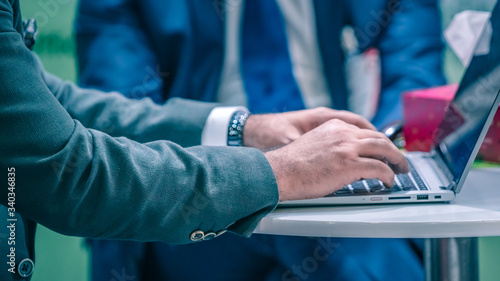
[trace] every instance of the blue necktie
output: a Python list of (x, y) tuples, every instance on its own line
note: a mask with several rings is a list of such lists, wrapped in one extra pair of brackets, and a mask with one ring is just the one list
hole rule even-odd
[(262, 113), (279, 112), (304, 109), (304, 104), (295, 80), (292, 74), (292, 67), (289, 54), (283, 19), (275, 0), (246, 0), (243, 18), (242, 37), (242, 59), (241, 68), (244, 86), (248, 97), (248, 107), (254, 113)]

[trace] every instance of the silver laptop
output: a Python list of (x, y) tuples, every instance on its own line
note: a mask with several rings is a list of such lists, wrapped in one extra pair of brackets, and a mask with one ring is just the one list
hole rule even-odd
[(460, 191), (499, 105), (500, 97), (500, 8), (498, 4), (493, 11), (489, 24), (484, 28), (482, 38), (476, 47), (475, 54), (463, 77), (457, 93), (447, 109), (442, 122), (436, 132), (434, 145), (431, 152), (410, 152), (405, 154), (410, 168), (410, 174), (395, 175), (395, 186), (387, 189), (378, 179), (369, 179), (355, 182), (334, 193), (323, 198), (282, 202), (279, 206), (333, 205), (356, 204), (374, 204), (452, 201)]

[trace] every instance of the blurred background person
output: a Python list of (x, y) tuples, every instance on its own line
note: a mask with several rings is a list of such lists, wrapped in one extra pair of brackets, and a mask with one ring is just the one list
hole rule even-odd
[[(442, 71), (442, 51), (441, 28), (437, 2), (433, 0), (404, 0), (308, 1), (269, 0), (185, 1), (81, 0), (78, 10), (76, 32), (81, 86), (121, 92), (127, 97), (138, 99), (148, 97), (161, 104), (172, 96), (246, 106), (254, 113), (268, 113), (324, 106), (363, 113), (378, 127), (401, 118), (401, 91), (445, 84)], [(306, 279), (311, 280), (423, 280), (421, 242), (398, 239), (338, 239), (328, 240), (335, 248), (317, 270), (306, 275), (296, 267), (319, 246), (316, 239), (263, 235), (256, 235), (247, 241), (231, 234), (221, 239), (200, 245), (177, 246), (158, 243), (142, 243), (96, 240), (91, 242), (92, 248), (93, 281), (112, 279), (111, 269), (126, 267), (129, 273), (144, 280), (280, 280)], [(362, 68), (345, 68), (346, 56), (361, 54), (370, 49), (377, 49), (368, 53), (371, 61), (378, 62), (375, 54), (379, 54), (380, 66), (369, 79), (359, 72)], [(397, 259), (400, 266), (391, 266)], [(360, 84), (373, 87), (355, 87)], [(346, 73), (350, 73), (351, 84)]]
[[(164, 140), (173, 140), (187, 146), (196, 146), (203, 142), (205, 130), (213, 130), (213, 135), (228, 135), (229, 121), (222, 120), (222, 129), (213, 128), (212, 115), (221, 109), (217, 104), (171, 98), (164, 106), (155, 105), (149, 98), (136, 102), (117, 93), (107, 94), (94, 90), (83, 90), (46, 72), (29, 49), (33, 42), (35, 25), (22, 23), (19, 0), (0, 0), (0, 83), (3, 87), (0, 97), (0, 136), (0, 168), (7, 171), (2, 181), (10, 182), (0, 199), (0, 214), (12, 222), (0, 232), (0, 238), (10, 236), (9, 241), (1, 246), (1, 251), (11, 254), (2, 257), (2, 264), (9, 264), (9, 269), (0, 272), (0, 280), (30, 280), (34, 269), (34, 241), (37, 222), (69, 235), (183, 244), (214, 239), (228, 230), (249, 237), (262, 217), (273, 210), (280, 201), (303, 199), (327, 195), (357, 178), (379, 178), (391, 187), (395, 173), (408, 173), (408, 167), (403, 155), (388, 139), (375, 132), (373, 125), (359, 115), (323, 108), (275, 114), (249, 116), (242, 107), (235, 124), (239, 122), (246, 146), (253, 144), (263, 149), (284, 146), (265, 153), (257, 149), (201, 146), (182, 149), (179, 145)], [(293, 131), (298, 139), (286, 146), (280, 133), (266, 128), (273, 117), (285, 124), (285, 131)], [(346, 158), (346, 153), (352, 155), (345, 166), (335, 163)], [(114, 135), (103, 134), (99, 129), (107, 127)], [(314, 184), (307, 181), (311, 174), (316, 174)], [(306, 154), (308, 159), (307, 163), (300, 161)], [(391, 163), (385, 164), (382, 159), (391, 159)], [(311, 154), (309, 147), (317, 147)], [(324, 169), (333, 171), (325, 174)]]

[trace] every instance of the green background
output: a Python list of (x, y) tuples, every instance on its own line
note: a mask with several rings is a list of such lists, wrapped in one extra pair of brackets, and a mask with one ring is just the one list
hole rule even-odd
[[(42, 60), (47, 70), (65, 79), (76, 81), (75, 47), (72, 33), (77, 0), (20, 0), (24, 18), (36, 17), (39, 23), (39, 35), (35, 50)], [(83, 239), (61, 235), (39, 226), (36, 239), (36, 268), (32, 281), (89, 281), (89, 253)], [(500, 251), (500, 237), (479, 238), (480, 281), (495, 281), (500, 279), (500, 268), (498, 264), (498, 255)], [(495, 0), (442, 0), (440, 4), (442, 8), (443, 27), (447, 25), (454, 13), (465, 9), (490, 10), (493, 6)], [(459, 81), (463, 73), (463, 68), (454, 54), (447, 50), (445, 54), (445, 72), (450, 83), (455, 83)]]

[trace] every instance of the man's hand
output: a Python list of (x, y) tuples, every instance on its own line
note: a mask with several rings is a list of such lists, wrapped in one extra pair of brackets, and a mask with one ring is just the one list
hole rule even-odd
[(251, 115), (246, 122), (243, 142), (245, 146), (254, 147), (262, 150), (274, 148), (288, 144), (327, 121), (333, 119), (339, 119), (345, 122), (356, 126), (363, 129), (376, 130), (374, 126), (369, 121), (362, 117), (353, 113), (345, 111), (339, 111), (323, 107), (313, 109), (290, 112), (275, 114)]
[(372, 178), (378, 178), (387, 186), (392, 187), (394, 183), (394, 173), (408, 173), (407, 163), (402, 153), (394, 146), (390, 140), (381, 133), (366, 129), (361, 129), (338, 119), (333, 119), (308, 132), (287, 146), (266, 153), (266, 157), (271, 165), (277, 180), (280, 196), (280, 201), (315, 198), (327, 195), (357, 180)]

